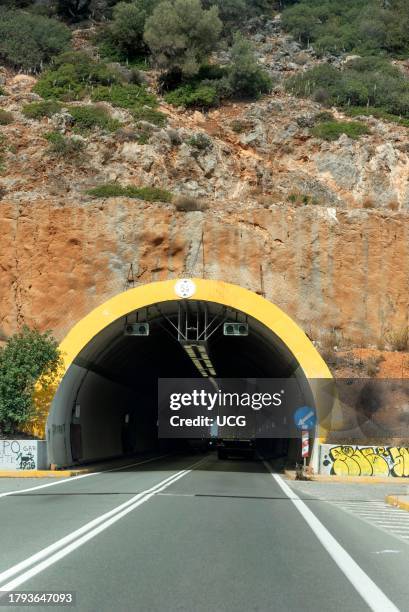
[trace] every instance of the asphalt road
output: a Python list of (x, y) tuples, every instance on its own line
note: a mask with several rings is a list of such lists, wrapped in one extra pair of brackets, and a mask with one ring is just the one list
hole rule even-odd
[[(206, 456), (166, 457), (117, 471), (59, 481), (1, 481), (0, 489), (0, 588), (12, 591), (74, 591), (76, 596), (76, 610), (94, 612), (135, 610), (139, 612), (207, 611), (320, 611), (409, 610), (409, 542), (338, 505), (317, 497), (316, 489), (308, 490), (270, 473), (268, 466), (258, 461), (231, 460), (221, 461), (211, 454)], [(26, 610), (50, 610), (50, 607), (13, 605), (3, 609)]]

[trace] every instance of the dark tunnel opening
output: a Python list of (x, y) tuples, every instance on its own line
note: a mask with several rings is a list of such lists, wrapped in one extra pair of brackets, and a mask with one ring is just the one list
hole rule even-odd
[[(184, 341), (205, 333), (207, 351), (215, 375), (219, 378), (283, 378), (296, 377), (305, 382), (305, 377), (297, 361), (284, 343), (269, 329), (257, 320), (241, 312), (216, 303), (188, 300), (180, 301), (176, 300), (152, 305), (119, 318), (94, 337), (76, 358), (68, 370), (55, 396), (47, 424), (47, 434), (51, 462), (59, 466), (81, 463), (112, 457), (186, 448), (186, 440), (162, 440), (158, 438), (157, 419), (157, 384), (159, 378), (201, 378), (203, 373), (183, 346)], [(297, 459), (297, 450), (290, 450), (294, 440), (264, 440), (264, 451), (272, 455), (292, 455)], [(233, 336), (225, 335), (223, 326), (227, 321), (247, 326), (247, 335)]]

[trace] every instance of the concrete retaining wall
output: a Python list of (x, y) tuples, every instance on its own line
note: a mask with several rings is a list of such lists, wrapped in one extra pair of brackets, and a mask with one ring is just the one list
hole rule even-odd
[(47, 454), (47, 445), (46, 441), (30, 440), (0, 440), (0, 470), (29, 470), (48, 469)]
[(370, 446), (348, 445), (338, 445), (320, 444), (319, 461), (319, 473), (328, 475), (349, 476), (407, 477), (409, 480), (409, 448), (394, 446)]

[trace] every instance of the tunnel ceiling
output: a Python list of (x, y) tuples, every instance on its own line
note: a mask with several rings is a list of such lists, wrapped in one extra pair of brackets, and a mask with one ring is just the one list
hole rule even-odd
[[(177, 339), (177, 332), (173, 326), (177, 326), (179, 305), (188, 308), (191, 317), (198, 309), (203, 315), (206, 304), (209, 321), (215, 317), (214, 327), (224, 321), (247, 321), (249, 325), (249, 335), (244, 337), (228, 337), (223, 335), (222, 324), (210, 337), (207, 344), (209, 354), (219, 378), (238, 377), (290, 377), (299, 365), (284, 344), (273, 332), (258, 321), (238, 311), (214, 303), (189, 300), (185, 302), (175, 301), (164, 302), (142, 309), (119, 319), (100, 332), (81, 352), (73, 362), (109, 379), (140, 390), (143, 386), (156, 384), (156, 378), (175, 377), (193, 378), (201, 376)], [(150, 332), (148, 337), (136, 337), (123, 335), (126, 322), (136, 322), (137, 318), (140, 322), (147, 321), (150, 325)]]

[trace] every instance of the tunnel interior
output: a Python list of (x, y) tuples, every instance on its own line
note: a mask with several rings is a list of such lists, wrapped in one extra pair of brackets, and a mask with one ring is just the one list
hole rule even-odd
[[(274, 332), (255, 319), (240, 311), (216, 303), (188, 300), (175, 300), (153, 305), (130, 313), (107, 326), (89, 342), (77, 356), (67, 371), (54, 398), (47, 423), (47, 434), (50, 463), (60, 466), (169, 448), (171, 441), (158, 440), (157, 419), (157, 386), (159, 378), (201, 378), (203, 374), (184, 345), (195, 338), (206, 339), (206, 352), (211, 361), (212, 372), (219, 378), (281, 378), (296, 377), (305, 382), (303, 371), (289, 349)], [(230, 322), (246, 326), (247, 334), (235, 336), (225, 335), (224, 324)], [(275, 448), (288, 453), (289, 442), (275, 441)]]

